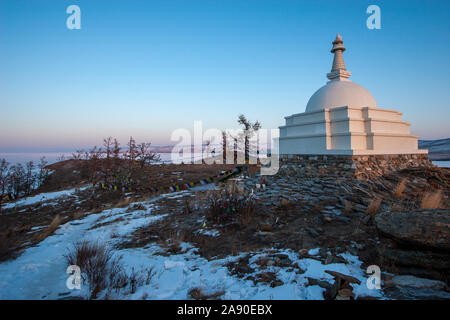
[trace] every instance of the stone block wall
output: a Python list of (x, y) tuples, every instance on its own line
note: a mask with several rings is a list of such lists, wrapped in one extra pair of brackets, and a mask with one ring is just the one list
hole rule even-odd
[(314, 176), (321, 176), (323, 175), (341, 177), (355, 177), (359, 179), (370, 179), (394, 171), (410, 167), (421, 167), (434, 166), (428, 158), (428, 154), (403, 154), (399, 155), (366, 155), (362, 156), (346, 155), (280, 155), (280, 167), (279, 174)]

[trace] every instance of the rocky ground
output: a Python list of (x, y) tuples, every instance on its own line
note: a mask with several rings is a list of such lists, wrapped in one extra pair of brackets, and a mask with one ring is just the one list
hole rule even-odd
[[(322, 175), (310, 176), (300, 175), (291, 167), (285, 165), (276, 176), (259, 177), (257, 168), (253, 167), (247, 172), (224, 183), (216, 183), (217, 190), (198, 190), (194, 192), (182, 192), (159, 198), (145, 192), (124, 194), (120, 192), (98, 191), (94, 202), (88, 187), (82, 187), (73, 194), (54, 201), (44, 199), (31, 205), (7, 205), (0, 217), (0, 230), (3, 260), (17, 257), (25, 249), (38, 244), (53, 232), (50, 227), (57, 213), (64, 223), (113, 208), (125, 208), (126, 212), (140, 211), (139, 204), (148, 199), (152, 199), (152, 214), (163, 217), (158, 222), (138, 227), (125, 239), (116, 245), (120, 250), (144, 249), (153, 244), (165, 249), (156, 254), (168, 256), (176, 255), (184, 251), (184, 242), (197, 248), (198, 254), (207, 260), (224, 259), (231, 255), (239, 255), (239, 259), (228, 262), (227, 268), (231, 275), (258, 284), (264, 284), (274, 288), (284, 285), (280, 275), (273, 271), (274, 266), (287, 269), (308, 281), (307, 285), (325, 288), (324, 297), (328, 299), (345, 299), (354, 297), (352, 284), (361, 281), (345, 274), (330, 270), (334, 282), (311, 278), (301, 264), (294, 262), (292, 251), (300, 258), (316, 260), (320, 265), (348, 264), (344, 254), (360, 257), (364, 271), (370, 265), (378, 265), (382, 272), (382, 288), (385, 298), (410, 299), (449, 298), (450, 216), (450, 170), (435, 167), (407, 168), (370, 180), (343, 177), (339, 178)], [(245, 196), (252, 194), (256, 204), (256, 214), (228, 223), (216, 223), (205, 218), (208, 214), (208, 198), (228, 187)], [(152, 167), (160, 182), (171, 184), (181, 179), (190, 180), (211, 174), (213, 167), (206, 172), (188, 165)], [(109, 223), (120, 223), (120, 221), (108, 220), (95, 227), (103, 227)], [(289, 254), (279, 252), (288, 249)]]
[[(234, 253), (255, 251), (265, 248), (288, 248), (307, 256), (310, 248), (320, 248), (319, 253), (315, 258), (326, 264), (342, 261), (339, 254), (346, 251), (357, 256), (364, 262), (363, 267), (378, 265), (383, 270), (387, 285), (386, 292), (394, 298), (429, 297), (429, 293), (417, 288), (415, 296), (409, 291), (396, 290), (392, 284), (396, 281), (395, 274), (404, 274), (437, 280), (442, 290), (449, 283), (449, 247), (450, 242), (449, 219), (449, 169), (427, 168), (409, 168), (369, 181), (363, 181), (359, 179), (298, 176), (286, 168), (274, 177), (253, 177), (239, 178), (229, 181), (227, 188), (234, 184), (245, 193), (254, 192), (258, 205), (258, 214), (245, 222), (226, 225), (209, 224), (199, 229), (200, 221), (204, 220), (205, 212), (199, 209), (202, 205), (202, 199), (208, 194), (179, 199), (173, 205), (173, 213), (159, 224), (137, 230), (130, 242), (122, 244), (127, 247), (142, 247), (153, 241), (166, 243), (175, 253), (179, 242), (186, 241), (196, 245), (201, 255), (208, 258), (221, 257)], [(244, 259), (231, 269), (241, 276), (252, 272)], [(290, 264), (281, 257), (274, 257), (267, 263)], [(277, 284), (276, 277), (251, 279), (255, 281), (266, 281)], [(215, 233), (215, 242), (210, 239), (210, 233)], [(417, 286), (421, 287), (424, 280), (418, 280)], [(422, 209), (428, 206), (442, 209)]]

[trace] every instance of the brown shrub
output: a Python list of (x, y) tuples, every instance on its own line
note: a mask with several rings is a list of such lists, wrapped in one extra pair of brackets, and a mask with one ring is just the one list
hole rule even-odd
[(256, 199), (254, 198), (252, 194), (247, 194), (241, 195), (235, 186), (236, 185), (231, 185), (230, 187), (218, 192), (212, 192), (207, 195), (205, 200), (206, 204), (206, 217), (208, 221), (220, 224), (237, 223), (240, 225), (245, 225), (250, 222), (252, 218), (256, 215), (257, 209)]
[(110, 249), (107, 249), (104, 245), (94, 242), (83, 241), (75, 244), (73, 249), (64, 255), (68, 265), (76, 265), (80, 267), (81, 271), (85, 273), (89, 284), (90, 290), (92, 293), (90, 298), (95, 298), (99, 292), (105, 288), (109, 265), (113, 255)]
[(144, 284), (148, 285), (155, 274), (153, 268), (149, 268), (138, 270), (132, 269), (131, 273), (127, 273), (124, 268), (121, 261), (122, 256), (114, 257), (113, 252), (104, 245), (97, 242), (82, 241), (74, 245), (64, 256), (68, 265), (76, 265), (80, 267), (81, 271), (85, 276), (83, 280), (88, 282), (90, 293), (90, 299), (95, 299), (102, 290), (108, 289), (105, 298), (110, 298), (113, 289), (117, 291), (129, 287), (129, 293), (135, 293), (138, 287)]
[(439, 190), (435, 192), (430, 192), (426, 193), (422, 199), (421, 204), (421, 209), (435, 209), (440, 207), (441, 202), (442, 198), (442, 194), (441, 190)]

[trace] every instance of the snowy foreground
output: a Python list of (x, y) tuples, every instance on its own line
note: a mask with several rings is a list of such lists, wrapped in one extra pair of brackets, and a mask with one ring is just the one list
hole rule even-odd
[[(287, 254), (293, 263), (297, 262), (302, 269), (307, 271), (303, 274), (298, 274), (285, 268), (274, 266), (267, 267), (264, 271), (277, 272), (277, 277), (285, 283), (274, 288), (262, 283), (255, 285), (253, 281), (241, 279), (230, 274), (226, 266), (227, 263), (238, 259), (246, 254), (208, 261), (197, 254), (197, 250), (188, 243), (182, 243), (183, 253), (166, 256), (156, 254), (164, 249), (155, 244), (150, 245), (145, 248), (114, 250), (114, 254), (122, 257), (123, 265), (129, 272), (153, 267), (155, 274), (149, 283), (138, 287), (134, 293), (122, 290), (109, 297), (115, 299), (189, 299), (188, 290), (199, 286), (207, 292), (223, 291), (222, 299), (323, 299), (323, 288), (316, 285), (306, 286), (308, 277), (333, 282), (332, 276), (323, 271), (332, 270), (356, 277), (361, 281), (361, 285), (353, 285), (355, 295), (381, 297), (380, 290), (369, 290), (366, 285), (367, 273), (360, 267), (361, 263), (358, 258), (349, 254), (342, 255), (349, 263), (323, 265), (320, 261), (308, 258), (300, 258), (295, 251), (271, 249), (271, 254), (276, 253)], [(112, 248), (130, 235), (138, 228), (158, 221), (168, 214), (153, 215), (155, 198), (140, 203), (146, 208), (130, 212), (125, 208), (108, 209), (98, 214), (90, 214), (81, 219), (71, 221), (59, 227), (53, 235), (48, 237), (37, 246), (28, 248), (16, 259), (0, 263), (0, 299), (36, 299), (89, 298), (88, 285), (82, 284), (81, 289), (68, 290), (66, 283), (69, 276), (66, 272), (67, 265), (63, 256), (71, 245), (81, 240), (90, 240), (102, 242)], [(25, 204), (41, 201), (44, 196), (47, 200), (69, 195), (74, 189), (60, 192), (48, 193), (20, 200)], [(255, 274), (262, 269), (256, 262), (259, 257), (266, 255), (262, 252), (250, 252), (250, 266), (255, 269)], [(176, 197), (196, 190), (168, 194), (157, 197)], [(318, 249), (310, 249), (310, 255), (318, 254)], [(213, 242), (217, 231), (209, 233)], [(90, 229), (101, 222), (101, 227)], [(106, 294), (100, 294), (98, 298), (104, 298)]]

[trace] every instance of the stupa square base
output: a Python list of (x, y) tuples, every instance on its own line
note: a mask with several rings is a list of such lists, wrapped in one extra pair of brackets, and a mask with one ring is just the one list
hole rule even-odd
[(414, 167), (434, 167), (426, 153), (419, 153), (415, 154), (396, 154), (374, 155), (332, 155), (288, 154), (280, 155), (280, 173), (282, 173), (310, 176), (322, 176), (326, 175), (330, 176), (343, 177), (353, 176), (359, 179), (369, 179), (399, 170)]

